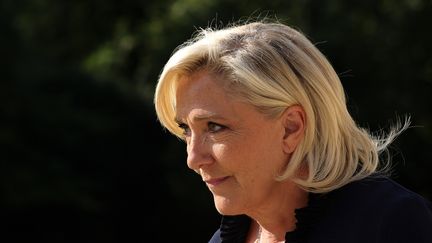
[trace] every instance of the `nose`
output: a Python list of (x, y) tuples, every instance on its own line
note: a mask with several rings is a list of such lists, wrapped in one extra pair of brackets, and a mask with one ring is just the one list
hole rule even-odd
[(207, 142), (204, 136), (198, 136), (192, 135), (192, 136), (188, 143), (187, 144), (187, 164), (189, 168), (196, 171), (200, 169), (201, 167), (205, 165), (210, 164), (213, 162), (213, 158), (211, 154), (210, 144)]

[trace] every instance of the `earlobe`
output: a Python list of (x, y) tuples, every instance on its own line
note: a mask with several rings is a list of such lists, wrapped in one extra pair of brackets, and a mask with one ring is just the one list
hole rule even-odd
[(282, 120), (285, 132), (283, 138), (283, 148), (285, 153), (290, 154), (294, 152), (298, 145), (304, 137), (305, 123), (305, 113), (302, 107), (298, 105), (294, 105), (287, 108), (284, 112), (282, 116)]

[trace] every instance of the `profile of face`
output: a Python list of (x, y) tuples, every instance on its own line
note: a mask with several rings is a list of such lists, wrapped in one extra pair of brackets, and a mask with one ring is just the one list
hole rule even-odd
[(294, 188), (295, 184), (291, 180), (281, 181), (274, 180), (289, 162), (291, 155), (303, 136), (305, 116), (301, 106), (291, 106), (280, 116), (273, 118), (265, 115), (253, 106), (229, 94), (223, 87), (221, 78), (203, 70), (178, 80), (178, 86), (176, 94), (176, 119), (179, 125), (183, 130), (187, 148), (187, 164), (189, 168), (199, 173), (213, 195), (216, 208), (221, 214), (228, 215), (247, 214), (280, 199), (281, 195), (288, 197), (290, 188)]

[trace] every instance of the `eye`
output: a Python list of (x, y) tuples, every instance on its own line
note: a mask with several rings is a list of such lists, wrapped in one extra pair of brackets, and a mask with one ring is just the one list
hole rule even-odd
[(189, 126), (183, 123), (179, 123), (178, 125), (180, 129), (181, 128), (183, 131), (183, 136), (187, 137), (191, 135), (190, 128), (188, 127)]
[(224, 126), (213, 122), (209, 122), (208, 125), (208, 130), (213, 133), (219, 132), (220, 131), (224, 129), (226, 127)]

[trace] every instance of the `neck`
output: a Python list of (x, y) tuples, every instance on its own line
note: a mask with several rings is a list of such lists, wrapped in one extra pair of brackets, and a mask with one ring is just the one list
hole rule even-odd
[(251, 231), (257, 234), (252, 233), (253, 236), (256, 236), (257, 242), (263, 243), (264, 242), (284, 242), (286, 232), (293, 231), (295, 228), (296, 222), (295, 213), (295, 209), (301, 208), (306, 206), (308, 201), (308, 193), (300, 188), (292, 182), (284, 182), (285, 186), (284, 185), (285, 190), (274, 193), (275, 197), (269, 199), (262, 203), (262, 207), (258, 206), (253, 212), (247, 214), (254, 220), (251, 226)]

